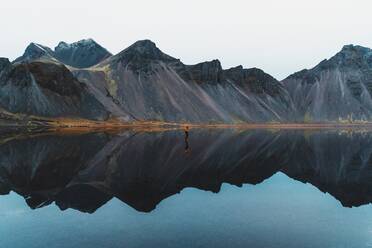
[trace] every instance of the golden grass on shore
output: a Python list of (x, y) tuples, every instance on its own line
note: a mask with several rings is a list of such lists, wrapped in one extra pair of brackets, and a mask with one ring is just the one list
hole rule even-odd
[(126, 122), (116, 119), (112, 119), (105, 121), (94, 121), (82, 119), (77, 119), (56, 118), (47, 121), (49, 129), (58, 130), (69, 130), (72, 132), (76, 131), (76, 132), (100, 130), (107, 130), (128, 129), (140, 131), (159, 131), (172, 129), (201, 128), (217, 128), (252, 129), (348, 129), (357, 128), (372, 129), (372, 123), (250, 123), (228, 124), (206, 124), (184, 123), (161, 122), (157, 121), (144, 121)]

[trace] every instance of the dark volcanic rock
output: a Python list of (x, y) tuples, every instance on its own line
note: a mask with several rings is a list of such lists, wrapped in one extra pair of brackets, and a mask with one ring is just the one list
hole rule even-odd
[(47, 47), (39, 44), (34, 43), (30, 43), (27, 47), (23, 55), (15, 60), (14, 62), (19, 62), (26, 61), (24, 62), (42, 59), (50, 60), (54, 60), (54, 51)]
[(157, 60), (167, 62), (171, 61), (175, 61), (176, 59), (170, 56), (165, 54), (157, 47), (155, 43), (149, 40), (141, 40), (136, 42), (126, 49), (121, 52), (117, 55), (114, 56), (117, 57), (112, 60), (115, 61), (115, 59), (126, 61), (132, 61), (136, 62), (135, 59), (142, 59), (143, 61), (150, 60)]
[(139, 120), (153, 120), (179, 122), (212, 123), (261, 122), (276, 121), (287, 121), (291, 119), (294, 107), (288, 94), (279, 81), (258, 69), (247, 69), (239, 68), (224, 70), (218, 60), (192, 65), (184, 65), (181, 61), (161, 52), (154, 43), (148, 40), (144, 40), (135, 43), (127, 49), (97, 65), (93, 70), (84, 70), (84, 72), (75, 72), (79, 79), (90, 85), (92, 92), (102, 95), (108, 95), (120, 109)]
[(33, 62), (29, 64), (23, 64), (27, 70), (31, 73), (38, 84), (43, 88), (47, 89), (56, 93), (60, 95), (65, 96), (79, 97), (83, 90), (84, 85), (76, 81), (76, 80), (70, 71), (64, 66), (50, 63)]
[(340, 67), (344, 69), (367, 69), (372, 67), (372, 53), (371, 49), (361, 46), (347, 45), (342, 48), (342, 50), (329, 60), (325, 60), (319, 65), (322, 70), (335, 68)]
[(10, 59), (4, 58), (0, 58), (0, 73), (7, 68), (11, 66), (11, 64), (9, 60)]
[(372, 90), (372, 49), (359, 46), (347, 45), (337, 54), (328, 60), (324, 60), (314, 68), (298, 72), (285, 79), (283, 83), (291, 95), (295, 105), (297, 106), (298, 115), (300, 119), (308, 121), (338, 121), (342, 119), (350, 121), (354, 120), (363, 121), (372, 120), (372, 100), (371, 96)]
[(40, 45), (35, 43), (31, 43), (26, 49), (23, 55), (15, 60), (14, 62), (28, 62), (38, 60), (48, 60), (61, 63), (67, 65), (78, 68), (84, 68), (94, 66), (113, 55), (93, 40), (91, 39), (86, 39), (70, 44), (65, 43), (67, 42), (60, 42), (54, 51), (48, 47)]
[(239, 67), (232, 68), (225, 71), (224, 74), (225, 78), (229, 79), (242, 87), (249, 87), (250, 91), (257, 94), (264, 94), (266, 93), (274, 96), (279, 93), (279, 89), (283, 86), (274, 78), (268, 74), (261, 70), (257, 68), (245, 69), (241, 66), (237, 66)]
[(155, 43), (149, 40), (142, 40), (136, 42), (129, 47), (105, 62), (103, 62), (109, 64), (113, 68), (117, 67), (118, 65), (122, 67), (128, 67), (135, 72), (139, 73), (140, 72), (150, 72), (152, 63), (169, 62), (174, 62), (178, 60), (170, 56), (163, 53), (160, 49), (156, 47)]
[[(17, 59), (12, 67), (5, 59), (0, 61), (1, 83), (4, 87), (3, 92), (8, 92), (14, 86), (20, 87), (25, 86), (30, 87), (33, 79), (24, 75), (32, 74), (39, 87), (45, 90), (50, 90), (61, 96), (74, 96), (74, 100), (56, 104), (60, 107), (51, 106), (49, 110), (37, 111), (40, 107), (32, 104), (45, 105), (45, 98), (38, 96), (35, 90), (11, 97), (2, 95), (3, 108), (13, 113), (27, 110), (26, 114), (39, 113), (48, 116), (60, 116), (62, 112), (78, 116), (84, 108), (85, 116), (97, 116), (92, 106), (97, 102), (114, 117), (127, 121), (132, 119), (178, 122), (208, 123), (275, 122), (325, 122), (330, 121), (351, 122), (356, 121), (363, 122), (372, 120), (372, 51), (368, 48), (350, 45), (344, 46), (342, 50), (330, 59), (324, 60), (314, 68), (297, 72), (280, 82), (268, 74), (257, 68), (245, 69), (241, 66), (224, 70), (218, 60), (200, 63), (195, 65), (185, 65), (180, 60), (163, 53), (151, 40), (140, 40), (118, 54), (113, 56), (105, 49), (89, 38), (70, 44), (61, 42), (54, 51), (47, 47), (32, 43), (28, 46), (23, 56)], [(81, 96), (80, 91), (88, 92), (90, 106), (73, 102)], [(26, 108), (21, 97), (27, 96), (36, 98)], [(68, 73), (67, 69), (57, 70), (56, 64), (70, 65), (70, 69), (74, 76)], [(30, 62), (40, 61), (44, 63), (41, 67)], [(75, 76), (82, 84), (72, 83)], [(7, 84), (7, 77), (12, 78), (12, 85)], [(71, 105), (75, 106), (71, 112)]]
[(187, 66), (183, 76), (185, 79), (194, 81), (197, 83), (217, 83), (221, 82), (223, 74), (223, 70), (220, 61), (216, 60), (212, 60), (214, 61), (200, 63), (195, 65), (189, 66)]
[[(48, 117), (69, 116), (103, 119), (102, 108), (112, 116), (126, 121), (135, 119), (140, 120), (203, 123), (227, 123), (283, 121), (287, 122), (293, 119), (294, 107), (288, 94), (279, 81), (257, 68), (247, 69), (240, 67), (224, 70), (218, 60), (191, 65), (184, 65), (180, 60), (163, 53), (151, 40), (140, 40), (118, 54), (113, 56), (93, 40), (89, 39), (70, 44), (62, 42), (54, 50), (34, 43), (29, 45), (23, 56), (17, 59), (14, 66), (7, 70), (2, 77), (3, 92), (7, 94), (12, 91), (13, 97), (5, 96), (0, 97), (0, 104), (3, 104), (3, 108), (14, 113), (37, 114)], [(14, 87), (19, 87), (22, 93), (13, 93)], [(58, 97), (49, 97), (49, 91), (53, 92)], [(68, 65), (74, 76), (62, 64)], [(80, 102), (82, 97), (90, 99)], [(95, 108), (97, 102), (100, 107)], [(74, 77), (77, 77), (81, 84)]]
[(85, 68), (93, 66), (108, 58), (113, 55), (93, 40), (91, 39), (82, 40), (71, 44), (65, 42), (60, 42), (55, 49), (54, 55), (57, 59), (65, 64), (78, 68)]
[(39, 116), (50, 117), (74, 117), (101, 120), (109, 118), (109, 113), (95, 97), (86, 90), (86, 86), (78, 81), (67, 68), (63, 65), (50, 62), (31, 62), (29, 63), (18, 63), (9, 67), (6, 71), (0, 74), (0, 103), (1, 107), (10, 112)]

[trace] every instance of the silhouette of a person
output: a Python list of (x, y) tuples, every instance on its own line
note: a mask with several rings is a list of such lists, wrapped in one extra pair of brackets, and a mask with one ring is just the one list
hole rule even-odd
[(189, 144), (188, 140), (189, 136), (189, 128), (190, 127), (186, 126), (184, 131), (185, 133), (185, 138), (184, 136), (185, 144), (185, 153), (188, 153), (189, 151)]

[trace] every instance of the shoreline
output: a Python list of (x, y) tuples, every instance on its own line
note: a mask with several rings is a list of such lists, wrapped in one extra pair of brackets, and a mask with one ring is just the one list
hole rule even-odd
[(34, 129), (59, 130), (93, 131), (96, 130), (119, 130), (123, 129), (138, 130), (155, 130), (182, 129), (188, 128), (193, 129), (225, 129), (223, 128), (232, 129), (311, 129), (372, 129), (372, 123), (249, 123), (227, 124), (219, 124), (221, 123), (211, 124), (185, 123), (162, 122), (158, 121), (145, 121), (125, 122), (114, 119), (106, 121), (94, 121), (82, 119), (39, 119), (29, 125), (13, 125), (0, 126), (0, 128), (10, 128), (14, 127), (17, 128)]
[(0, 145), (8, 140), (19, 139), (36, 136), (51, 135), (63, 136), (66, 135), (79, 135), (93, 133), (102, 133), (114, 134), (128, 132), (143, 133), (175, 131), (184, 132), (187, 130), (191, 131), (194, 129), (208, 129), (212, 130), (227, 129), (235, 130), (239, 132), (258, 130), (267, 130), (273, 132), (284, 130), (296, 130), (306, 132), (328, 131), (351, 132), (372, 132), (372, 123), (321, 123), (255, 123), (233, 124), (200, 124), (178, 123), (152, 122), (135, 122), (131, 123), (115, 122), (95, 122), (89, 121), (84, 123), (75, 121), (71, 122), (61, 121), (56, 122), (49, 122), (48, 126), (42, 125), (36, 126), (8, 125), (4, 126), (0, 125)]
[(0, 121), (0, 129), (15, 129), (32, 131), (33, 130), (42, 130), (49, 131), (58, 130), (88, 132), (98, 130), (124, 130), (128, 129), (133, 130), (145, 130), (150, 131), (176, 129), (204, 129), (225, 129), (223, 128), (244, 130), (253, 129), (273, 129), (277, 130), (294, 129), (312, 130), (321, 129), (357, 129), (372, 130), (372, 122), (340, 122), (306, 123), (280, 123), (276, 122), (268, 123), (236, 123), (232, 124), (224, 123), (194, 123), (180, 122), (144, 121), (139, 120), (131, 122), (126, 122), (122, 120), (114, 118), (103, 121), (98, 121), (85, 119), (65, 118), (46, 118), (35, 116), (31, 116), (26, 119), (4, 119), (4, 123)]

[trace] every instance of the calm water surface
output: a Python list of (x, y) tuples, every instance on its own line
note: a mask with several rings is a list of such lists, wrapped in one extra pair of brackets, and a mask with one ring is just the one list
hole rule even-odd
[(182, 131), (153, 132), (149, 133), (129, 131), (118, 133), (64, 134), (42, 133), (23, 135), (8, 133), (0, 134), (0, 247), (195, 247), (372, 247), (372, 132), (331, 130), (326, 131), (216, 130), (191, 130), (187, 139)]

